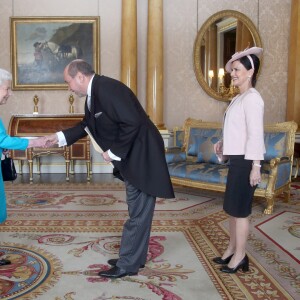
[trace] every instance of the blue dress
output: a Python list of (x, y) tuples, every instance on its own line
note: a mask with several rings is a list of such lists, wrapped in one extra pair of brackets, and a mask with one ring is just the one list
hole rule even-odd
[[(28, 146), (29, 140), (25, 138), (13, 137), (7, 135), (7, 133), (1, 118), (0, 119), (0, 158), (2, 155), (3, 149), (18, 150), (25, 150)], [(0, 223), (4, 222), (5, 221), (7, 216), (6, 207), (6, 199), (3, 180), (2, 176), (2, 172), (0, 172)]]

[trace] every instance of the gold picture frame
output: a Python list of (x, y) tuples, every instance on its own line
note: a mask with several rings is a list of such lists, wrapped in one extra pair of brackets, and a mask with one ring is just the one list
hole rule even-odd
[(82, 58), (93, 66), (95, 73), (100, 73), (100, 16), (90, 17), (10, 17), (11, 35), (11, 67), (13, 76), (12, 85), (12, 90), (62, 90), (67, 89), (67, 85), (63, 79), (63, 71), (66, 65), (74, 59)]

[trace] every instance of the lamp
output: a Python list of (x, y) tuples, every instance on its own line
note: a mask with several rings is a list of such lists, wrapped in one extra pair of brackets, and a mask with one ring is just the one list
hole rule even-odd
[(224, 69), (225, 68), (220, 68), (218, 74), (218, 76), (220, 80), (220, 82), (223, 82), (223, 78), (225, 74)]
[(209, 82), (209, 83), (210, 88), (212, 83), (212, 79), (214, 76), (214, 71), (213, 70), (209, 70), (208, 72)]
[(219, 88), (219, 93), (222, 97), (226, 98), (231, 99), (239, 93), (239, 88), (233, 85), (232, 80), (231, 81), (230, 85), (227, 89), (224, 84), (223, 79), (225, 75), (224, 68), (220, 68), (218, 73), (219, 81), (220, 79)]

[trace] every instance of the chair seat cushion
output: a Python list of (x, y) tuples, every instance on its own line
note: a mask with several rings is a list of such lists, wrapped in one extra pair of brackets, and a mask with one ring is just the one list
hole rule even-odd
[(184, 178), (197, 181), (204, 182), (217, 183), (221, 183), (225, 184), (226, 182), (228, 170), (228, 166), (224, 165), (216, 164), (205, 163), (185, 162), (181, 162), (177, 163), (173, 163), (168, 165), (170, 175), (175, 177)]
[[(208, 163), (197, 163), (190, 161), (182, 162), (168, 164), (169, 173), (171, 177), (193, 180), (196, 182), (205, 182), (215, 184), (226, 184), (228, 171), (228, 165), (224, 165)], [(269, 177), (269, 172), (262, 170), (262, 180), (258, 187), (264, 189), (266, 188)]]

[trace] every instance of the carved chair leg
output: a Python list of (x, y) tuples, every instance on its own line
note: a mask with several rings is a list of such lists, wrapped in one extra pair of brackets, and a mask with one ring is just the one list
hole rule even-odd
[(284, 202), (287, 203), (290, 201), (290, 185), (289, 185), (287, 190), (286, 190), (283, 192), (284, 196)]
[(264, 210), (264, 214), (267, 214), (268, 215), (273, 213), (274, 201), (274, 197), (273, 195), (271, 196), (267, 196), (266, 198), (267, 202), (267, 206)]

